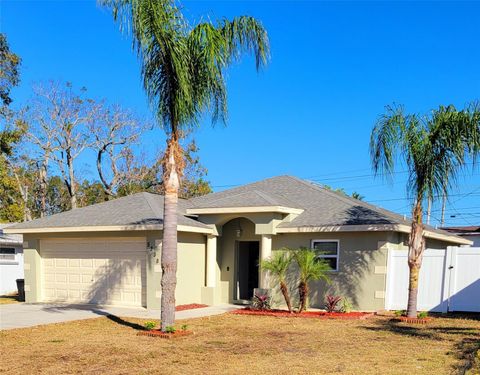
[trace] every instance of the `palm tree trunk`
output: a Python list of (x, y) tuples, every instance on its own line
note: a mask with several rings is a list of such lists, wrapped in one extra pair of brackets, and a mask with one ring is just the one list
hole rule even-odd
[(408, 260), (408, 264), (410, 272), (409, 279), (409, 290), (407, 308), (407, 316), (413, 318), (417, 318), (418, 279), (422, 261), (423, 254), (425, 247), (425, 241), (423, 235), (422, 210), (421, 199), (418, 198), (414, 208), (412, 224), (409, 241)]
[(409, 268), (410, 272), (409, 277), (409, 289), (407, 309), (407, 316), (415, 318), (417, 317), (417, 306), (418, 288), (418, 284), (419, 272), (420, 268), (416, 264), (409, 261)]
[(163, 239), (161, 257), (162, 276), (161, 283), (162, 294), (161, 295), (161, 329), (164, 333), (168, 327), (173, 325), (175, 320), (175, 295), (176, 281), (177, 259), (177, 211), (178, 199), (179, 179), (175, 157), (175, 153), (178, 148), (178, 142), (176, 138), (172, 137), (168, 142), (167, 153), (167, 164), (164, 168), (165, 188), (164, 208)]
[(299, 284), (299, 288), (298, 286), (299, 292), (300, 304), (299, 313), (300, 313), (307, 309), (306, 308), (308, 295), (308, 284), (305, 282), (301, 281)]
[(284, 281), (281, 281), (280, 284), (280, 288), (286, 303), (288, 308), (289, 312), (292, 313), (291, 299), (290, 298), (287, 285), (286, 284)]

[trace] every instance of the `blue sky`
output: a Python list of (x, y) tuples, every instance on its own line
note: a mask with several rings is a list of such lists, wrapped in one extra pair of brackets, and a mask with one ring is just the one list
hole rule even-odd
[[(441, 104), (453, 104), (459, 107), (470, 101), (480, 99), (480, 29), (478, 25), (480, 2), (463, 3), (459, 2), (383, 2), (255, 1), (183, 1), (184, 12), (192, 22), (208, 17), (214, 19), (244, 14), (253, 15), (262, 21), (270, 36), (272, 54), (269, 66), (257, 75), (252, 59), (247, 57), (228, 70), (229, 106), (229, 125), (212, 128), (207, 120), (195, 134), (202, 162), (209, 170), (209, 179), (216, 190), (280, 174), (289, 174), (361, 193), (369, 201), (404, 214), (409, 214), (409, 203), (405, 198), (405, 173), (397, 173), (393, 186), (372, 177), (368, 149), (370, 130), (386, 105), (394, 102), (404, 105), (409, 112), (425, 112)], [(88, 87), (90, 95), (121, 104), (145, 116), (150, 112), (140, 83), (139, 64), (131, 49), (130, 41), (120, 34), (108, 11), (97, 6), (94, 1), (4, 1), (0, 5), (0, 29), (7, 34), (12, 49), (22, 57), (22, 85), (12, 93), (18, 105), (29, 98), (31, 83), (51, 79), (72, 81), (75, 85)], [(457, 225), (480, 224), (480, 172), (478, 168), (459, 179), (459, 187), (452, 190), (447, 212), (447, 224)], [(165, 138), (158, 128), (146, 137), (141, 144), (149, 153), (163, 146)], [(434, 219), (440, 216), (438, 205), (433, 212)]]

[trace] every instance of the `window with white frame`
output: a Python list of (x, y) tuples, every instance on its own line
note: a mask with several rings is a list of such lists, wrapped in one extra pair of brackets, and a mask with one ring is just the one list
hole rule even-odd
[(15, 248), (0, 247), (0, 260), (15, 260)]
[(317, 253), (317, 258), (326, 262), (331, 267), (332, 271), (338, 271), (339, 251), (339, 240), (312, 240), (312, 249)]

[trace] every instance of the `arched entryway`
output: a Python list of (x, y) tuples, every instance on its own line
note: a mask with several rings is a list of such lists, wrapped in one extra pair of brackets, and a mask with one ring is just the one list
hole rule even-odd
[(230, 286), (229, 295), (229, 301), (236, 303), (247, 303), (253, 296), (254, 289), (259, 287), (260, 279), (259, 260), (260, 262), (260, 246), (261, 236), (255, 234), (255, 224), (249, 219), (243, 217), (239, 217), (229, 221), (223, 225), (222, 234), (220, 241), (221, 245), (222, 260), (221, 265), (222, 275), (222, 279), (229, 282)]

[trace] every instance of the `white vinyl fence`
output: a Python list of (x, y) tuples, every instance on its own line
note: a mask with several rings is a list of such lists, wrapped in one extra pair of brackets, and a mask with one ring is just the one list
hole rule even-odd
[[(418, 310), (441, 312), (458, 311), (480, 312), (480, 247), (449, 247), (445, 249), (426, 249), (423, 258), (423, 262), (420, 271), (418, 299)], [(386, 297), (384, 306), (388, 310), (397, 310), (406, 309), (408, 296), (408, 286), (409, 270), (407, 262), (407, 250), (389, 250), (388, 256)]]

